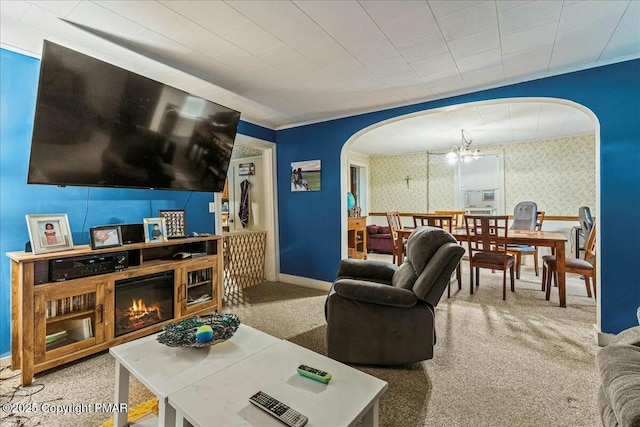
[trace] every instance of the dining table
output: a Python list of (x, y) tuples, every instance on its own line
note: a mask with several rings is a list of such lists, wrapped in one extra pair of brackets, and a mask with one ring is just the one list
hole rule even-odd
[[(568, 240), (566, 236), (561, 232), (557, 231), (514, 230), (508, 230), (507, 237), (507, 244), (546, 247), (551, 247), (556, 257), (556, 265), (558, 276), (558, 283), (559, 303), (560, 307), (566, 308), (566, 244)], [(458, 242), (467, 241), (467, 231), (465, 227), (452, 229), (451, 233)], [(398, 240), (401, 242), (405, 241), (415, 229), (413, 228), (402, 228), (398, 230)], [(405, 245), (401, 243), (400, 255), (398, 258), (398, 265), (401, 265), (404, 259), (405, 251)]]

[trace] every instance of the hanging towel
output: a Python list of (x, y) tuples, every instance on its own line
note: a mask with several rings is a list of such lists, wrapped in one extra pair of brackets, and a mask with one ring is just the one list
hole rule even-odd
[(243, 229), (247, 227), (249, 223), (249, 196), (250, 182), (246, 179), (240, 183), (241, 191), (241, 196), (239, 212), (240, 219)]

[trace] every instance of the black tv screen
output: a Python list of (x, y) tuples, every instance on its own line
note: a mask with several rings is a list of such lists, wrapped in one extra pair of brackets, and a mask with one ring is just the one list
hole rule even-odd
[(164, 189), (192, 191), (222, 192), (240, 117), (239, 112), (45, 40), (41, 63), (33, 134), (27, 183), (34, 184)]

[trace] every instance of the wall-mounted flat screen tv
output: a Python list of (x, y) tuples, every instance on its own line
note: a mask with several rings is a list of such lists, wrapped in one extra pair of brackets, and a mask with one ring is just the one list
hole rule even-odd
[(222, 192), (240, 117), (239, 112), (45, 40), (41, 63), (33, 134), (27, 183), (32, 184), (46, 184), (62, 186), (88, 186), (161, 189), (212, 192)]

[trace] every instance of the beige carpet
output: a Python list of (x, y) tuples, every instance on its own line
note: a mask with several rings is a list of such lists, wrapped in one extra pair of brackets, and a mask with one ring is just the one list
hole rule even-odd
[[(516, 281), (516, 293), (508, 292), (507, 301), (501, 299), (501, 273), (482, 272), (480, 287), (474, 295), (469, 294), (467, 269), (463, 273), (463, 289), (459, 293), (456, 286), (451, 299), (444, 297), (436, 309), (437, 343), (433, 360), (395, 368), (355, 367), (389, 382), (389, 388), (381, 400), (380, 426), (598, 426), (596, 395), (598, 381), (593, 359), (598, 348), (594, 340), (595, 301), (586, 297), (584, 282), (575, 276), (570, 279), (567, 294), (568, 308), (562, 309), (557, 306), (557, 290), (552, 291), (552, 302), (545, 301), (539, 282), (530, 269), (525, 269), (521, 280)], [(273, 335), (290, 340), (320, 353), (325, 353), (324, 333), (326, 328), (323, 311), (326, 292), (280, 283), (264, 283), (228, 298), (225, 310), (238, 314), (244, 323)], [(1, 370), (0, 403), (21, 402), (68, 404), (112, 402), (114, 386), (114, 361), (107, 352), (37, 375), (31, 387), (18, 387), (18, 371)], [(1, 414), (0, 426), (97, 426), (109, 418), (109, 414), (89, 413), (59, 415), (38, 413), (14, 415)], [(131, 380), (131, 405), (145, 401), (153, 396), (138, 381)]]

